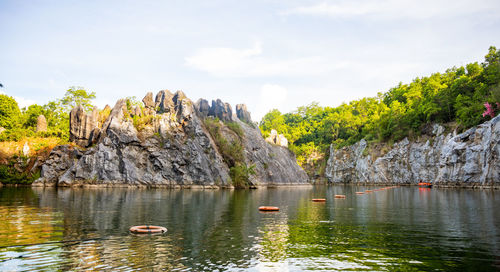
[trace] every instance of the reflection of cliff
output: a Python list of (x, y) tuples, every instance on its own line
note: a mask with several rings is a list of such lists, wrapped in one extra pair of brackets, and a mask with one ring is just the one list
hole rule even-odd
[[(150, 190), (120, 188), (106, 189), (71, 189), (37, 188), (17, 189), (36, 193), (21, 194), (11, 199), (0, 199), (0, 211), (7, 222), (23, 225), (13, 231), (21, 230), (42, 242), (44, 236), (37, 236), (46, 228), (56, 234), (51, 240), (69, 240), (95, 238), (87, 241), (52, 244), (19, 249), (26, 258), (18, 261), (33, 270), (96, 270), (191, 269), (195, 271), (235, 270), (248, 268), (304, 270), (308, 269), (329, 270), (336, 268), (359, 270), (402, 270), (409, 268), (420, 270), (464, 270), (464, 264), (445, 260), (467, 259), (476, 265), (479, 270), (491, 270), (491, 262), (477, 263), (479, 259), (490, 260), (499, 255), (497, 228), (500, 213), (496, 207), (498, 195), (491, 191), (442, 190), (420, 191), (415, 188), (399, 188), (358, 196), (353, 193), (364, 189), (351, 186), (288, 188), (242, 191)], [(140, 236), (129, 234), (128, 227), (140, 224), (152, 224), (165, 226), (169, 229), (166, 235)], [(279, 213), (261, 213), (256, 209), (262, 205), (280, 206)], [(326, 197), (327, 203), (312, 203), (311, 198)], [(340, 193), (347, 194), (347, 199), (334, 200), (332, 196)], [(436, 262), (434, 256), (443, 256), (442, 261)], [(2, 251), (1, 259), (8, 256)], [(1, 188), (0, 194), (4, 193), (6, 188)], [(11, 207), (22, 207), (17, 211)]]
[[(51, 207), (40, 208), (36, 204), (36, 196), (29, 190), (14, 188), (2, 188), (0, 191), (0, 198), (1, 202), (0, 209), (0, 246), (24, 244), (33, 244), (60, 240), (62, 235), (61, 223), (63, 218), (62, 214)], [(22, 200), (28, 200), (24, 205), (18, 205)]]

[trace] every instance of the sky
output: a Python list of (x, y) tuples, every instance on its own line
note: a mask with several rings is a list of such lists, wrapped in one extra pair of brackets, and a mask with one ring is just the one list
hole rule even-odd
[(4, 86), (0, 92), (15, 97), (21, 107), (34, 103), (41, 104), (63, 97), (66, 90), (73, 86), (81, 86), (96, 93), (95, 104), (101, 108), (108, 104), (113, 106), (119, 98), (134, 96), (141, 100), (147, 92), (183, 90), (193, 101), (203, 98), (210, 100), (219, 98), (233, 106), (244, 102), (252, 114), (253, 121), (257, 121), (271, 109), (277, 109), (284, 113), (316, 101), (322, 106), (334, 106), (389, 90), (400, 82), (407, 83), (413, 79), (472, 62), (482, 62), (490, 45), (500, 47), (500, 0), (422, 0), (418, 1), (398, 0), (354, 0), (338, 1), (330, 0), (176, 1), (100, 1), (0, 0), (0, 81)]

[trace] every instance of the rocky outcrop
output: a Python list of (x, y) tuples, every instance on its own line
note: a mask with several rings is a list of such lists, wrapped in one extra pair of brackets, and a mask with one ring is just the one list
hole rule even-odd
[(253, 124), (252, 123), (250, 112), (249, 113), (245, 104), (237, 104), (236, 107), (236, 114), (239, 119), (244, 122), (249, 124)]
[(91, 134), (94, 129), (98, 127), (98, 121), (99, 113), (96, 107), (91, 113), (86, 113), (84, 109), (80, 104), (71, 110), (69, 119), (70, 125), (70, 133), (69, 140), (83, 147), (88, 147), (91, 143)]
[(220, 120), (225, 122), (226, 121), (233, 121), (232, 118), (232, 110), (230, 104), (222, 102), (220, 99), (216, 99), (218, 100), (212, 100), (212, 106), (210, 107), (208, 115), (216, 117)]
[[(55, 148), (42, 168), (41, 178), (34, 182), (33, 186), (68, 186), (85, 184), (163, 187), (189, 187), (193, 186), (212, 187), (231, 187), (230, 169), (224, 160), (217, 145), (205, 126), (203, 118), (213, 118), (208, 113), (213, 107), (213, 115), (219, 117), (226, 131), (231, 131), (221, 120), (230, 120), (230, 107), (228, 103), (217, 102), (207, 111), (205, 104), (199, 102), (195, 105), (180, 90), (174, 94), (167, 91), (160, 91), (156, 96), (154, 112), (150, 115), (144, 113), (133, 121), (128, 113), (126, 100), (122, 99), (117, 102), (104, 122), (92, 130), (85, 139), (88, 123), (92, 123), (86, 119), (88, 115), (81, 115), (82, 109), (73, 109), (73, 120), (79, 120), (80, 128), (73, 127), (75, 136), (71, 139), (87, 143), (88, 149), (71, 148), (65, 145)], [(255, 165), (255, 172), (250, 181), (252, 185), (307, 184), (307, 175), (296, 163), (294, 154), (286, 148), (267, 144), (260, 134), (260, 130), (238, 120), (234, 120), (240, 125), (243, 132), (241, 140), (247, 165)], [(145, 109), (152, 109), (148, 94), (143, 100)], [(233, 132), (223, 134), (230, 142)]]
[(166, 113), (173, 111), (173, 107), (174, 107), (172, 99), (174, 95), (168, 90), (162, 90), (156, 95), (155, 102), (155, 109), (156, 107), (158, 113)]
[(43, 132), (47, 131), (47, 123), (46, 119), (44, 115), (39, 115), (37, 119), (36, 132)]
[(444, 127), (437, 125), (433, 125), (432, 137), (424, 141), (417, 141), (411, 142), (407, 139), (397, 142), (385, 155), (374, 158), (368, 153), (366, 141), (362, 140), (356, 144), (339, 150), (330, 147), (330, 157), (327, 164), (326, 173), (329, 182), (336, 183), (378, 183), (415, 184), (419, 182), (429, 182), (443, 186), (477, 186), (500, 187), (500, 116), (457, 135), (454, 133), (444, 134)]
[(284, 135), (282, 134), (278, 134), (276, 130), (272, 129), (269, 136), (265, 139), (266, 141), (267, 142), (276, 145), (286, 147), (288, 147), (288, 141)]
[(195, 105), (198, 112), (202, 117), (207, 117), (209, 114), (210, 110), (210, 106), (207, 100), (203, 99), (199, 99), (196, 103)]

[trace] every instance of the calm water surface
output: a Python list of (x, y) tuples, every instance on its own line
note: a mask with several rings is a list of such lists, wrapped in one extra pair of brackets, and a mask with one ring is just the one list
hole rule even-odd
[[(374, 188), (351, 186), (265, 189), (245, 191), (216, 190), (212, 191), (152, 189), (80, 189), (0, 188), (0, 271), (67, 271), (98, 270), (121, 271), (260, 271), (411, 270), (460, 270), (488, 271), (500, 269), (500, 192), (445, 189), (421, 189), (413, 187), (403, 187), (360, 195), (354, 192)], [(169, 229), (164, 235), (134, 235), (127, 232), (130, 226), (143, 224), (161, 225)], [(276, 213), (260, 213), (257, 208), (262, 205), (280, 206), (281, 210)], [(311, 198), (327, 198), (327, 203), (312, 203)], [(347, 199), (334, 199), (334, 194), (345, 194)]]

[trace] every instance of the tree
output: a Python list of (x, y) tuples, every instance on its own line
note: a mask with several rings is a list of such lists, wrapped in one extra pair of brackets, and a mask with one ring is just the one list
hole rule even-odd
[(61, 104), (65, 107), (66, 111), (69, 111), (77, 105), (81, 105), (86, 111), (90, 111), (93, 107), (90, 101), (96, 98), (94, 91), (89, 93), (82, 87), (76, 87), (74, 86), (66, 91), (65, 96), (61, 100)]
[(18, 105), (14, 98), (11, 97), (6, 95), (0, 95), (0, 126), (5, 128), (6, 129), (10, 129), (14, 127), (18, 124), (21, 113), (19, 109)]
[(46, 117), (46, 112), (42, 106), (35, 104), (28, 106), (28, 108), (23, 113), (24, 121), (23, 126), (26, 128), (35, 128), (37, 124), (37, 120), (38, 116), (43, 115)]

